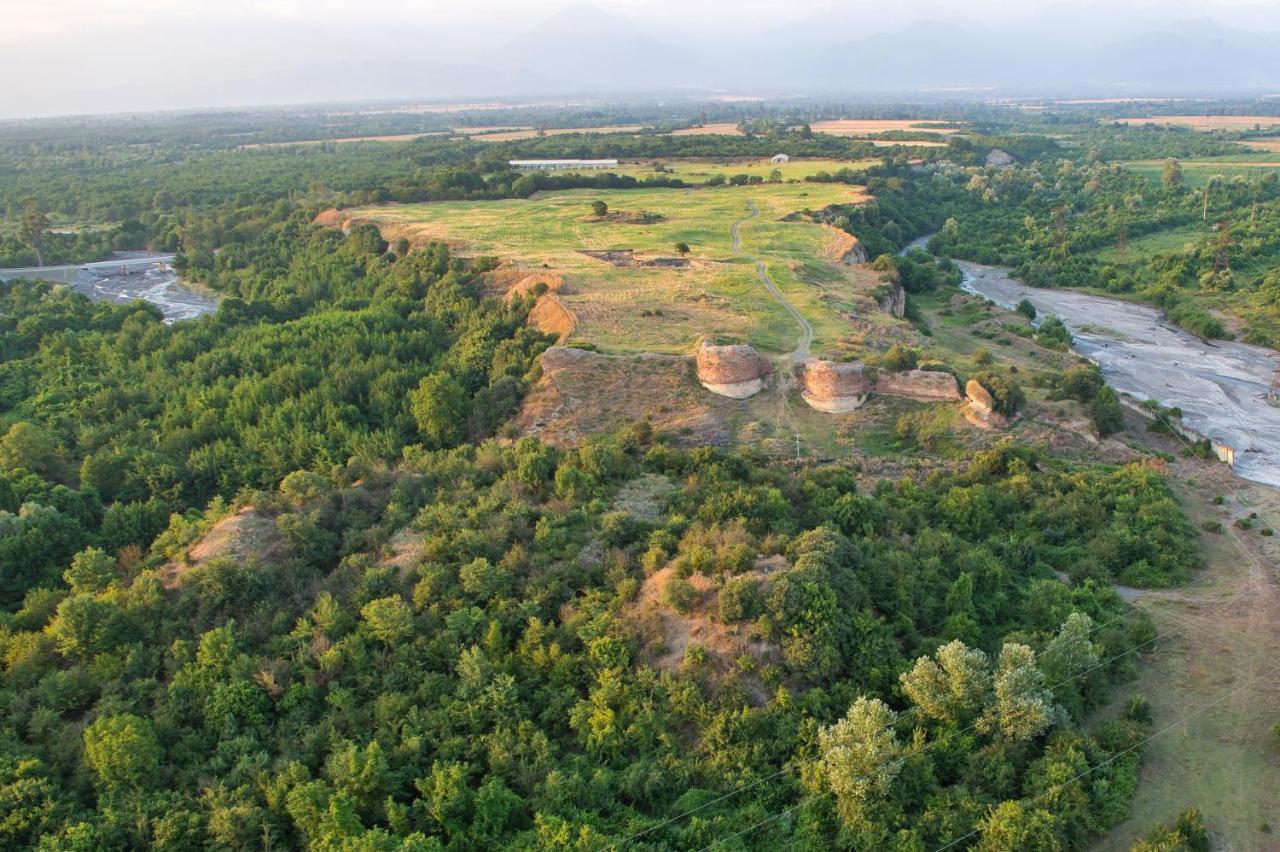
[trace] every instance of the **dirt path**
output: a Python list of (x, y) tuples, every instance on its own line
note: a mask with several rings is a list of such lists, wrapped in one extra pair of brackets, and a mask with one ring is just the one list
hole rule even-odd
[[(808, 359), (814, 335), (814, 330), (811, 324), (783, 294), (769, 274), (765, 262), (755, 258), (758, 278), (774, 298), (796, 321), (800, 329), (800, 335), (796, 347), (788, 357), (791, 364), (797, 364)], [(741, 254), (740, 224), (759, 217), (762, 213), (753, 201), (747, 201), (751, 214), (736, 221), (731, 226), (730, 231), (732, 251)]]
[[(1096, 849), (1121, 852), (1158, 822), (1170, 823), (1182, 808), (1194, 806), (1202, 810), (1217, 849), (1270, 850), (1280, 849), (1280, 750), (1270, 728), (1280, 721), (1280, 678), (1261, 678), (1280, 661), (1280, 536), (1261, 537), (1259, 528), (1280, 525), (1280, 491), (1233, 477), (1226, 468), (1180, 458), (1170, 466), (1169, 482), (1196, 527), (1216, 520), (1227, 531), (1201, 535), (1206, 567), (1199, 581), (1182, 591), (1145, 593), (1136, 604), (1151, 614), (1160, 633), (1169, 632), (1139, 671), (1139, 680), (1119, 693), (1115, 706), (1140, 692), (1151, 702), (1156, 730), (1175, 723), (1234, 689), (1241, 690), (1208, 712), (1196, 715), (1149, 743), (1129, 818), (1098, 842)], [(1259, 516), (1251, 530), (1236, 529), (1231, 524), (1255, 511)], [(1216, 495), (1225, 498), (1219, 506), (1212, 502)]]

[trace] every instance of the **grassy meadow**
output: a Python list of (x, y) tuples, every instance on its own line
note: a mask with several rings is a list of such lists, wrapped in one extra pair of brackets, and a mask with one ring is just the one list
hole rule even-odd
[[(849, 329), (844, 312), (853, 310), (858, 273), (836, 264), (840, 235), (828, 228), (804, 221), (781, 221), (792, 213), (861, 201), (866, 197), (855, 187), (841, 184), (776, 183), (690, 189), (578, 190), (543, 193), (526, 200), (430, 203), (372, 207), (348, 211), (358, 220), (376, 222), (390, 239), (444, 240), (468, 255), (495, 255), (510, 265), (562, 275), (561, 300), (578, 319), (571, 342), (590, 343), (612, 352), (688, 352), (703, 334), (744, 341), (769, 354), (783, 354), (795, 347), (797, 325), (757, 279), (755, 259), (763, 260), (778, 287), (815, 327), (814, 352), (836, 346)], [(620, 266), (582, 252), (632, 251), (637, 262), (676, 257), (676, 243), (688, 244), (687, 266)], [(740, 220), (741, 249), (733, 251), (731, 225)], [(595, 201), (605, 201), (610, 213), (599, 218), (591, 210)], [(680, 164), (682, 168), (713, 169), (717, 166)], [(739, 174), (744, 165), (725, 166)], [(752, 219), (751, 202), (761, 211)]]

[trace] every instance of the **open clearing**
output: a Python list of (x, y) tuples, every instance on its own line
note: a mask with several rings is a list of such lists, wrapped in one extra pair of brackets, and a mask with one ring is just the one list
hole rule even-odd
[(1187, 225), (1157, 232), (1129, 239), (1122, 257), (1115, 246), (1095, 250), (1089, 254), (1107, 262), (1130, 262), (1144, 260), (1153, 254), (1181, 250), (1186, 244), (1216, 233), (1208, 223), (1198, 222)]
[(739, 136), (743, 135), (735, 123), (727, 122), (723, 123), (711, 123), (699, 126), (674, 130), (671, 135), (730, 135)]
[(1262, 127), (1280, 126), (1280, 116), (1240, 115), (1164, 115), (1162, 116), (1117, 118), (1111, 120), (1118, 123), (1132, 125), (1167, 125), (1187, 127), (1197, 130), (1206, 131), (1223, 129), (1228, 130), (1246, 130)]
[[(1223, 466), (1180, 458), (1169, 466), (1170, 482), (1193, 523), (1218, 522), (1228, 529), (1223, 534), (1205, 533), (1200, 537), (1207, 567), (1195, 584), (1181, 591), (1145, 593), (1136, 603), (1151, 615), (1162, 637), (1146, 664), (1140, 666), (1138, 681), (1118, 693), (1113, 707), (1119, 707), (1133, 694), (1144, 694), (1152, 704), (1155, 731), (1175, 726), (1148, 744), (1129, 818), (1109, 833), (1097, 847), (1106, 852), (1122, 852), (1156, 823), (1169, 823), (1187, 806), (1202, 809), (1215, 849), (1270, 850), (1280, 848), (1280, 751), (1270, 728), (1279, 721), (1280, 678), (1266, 675), (1280, 663), (1280, 549), (1277, 538), (1260, 536), (1260, 528), (1280, 522), (1280, 493), (1236, 478)], [(1235, 530), (1231, 522), (1256, 510), (1260, 517), (1251, 530)], [(1171, 438), (1163, 439), (1171, 453), (1183, 449)], [(1221, 506), (1211, 504), (1215, 494), (1226, 498)], [(1143, 435), (1141, 440), (1151, 444), (1157, 436)]]
[(314, 146), (328, 143), (341, 144), (360, 142), (400, 142), (409, 141), (431, 135), (440, 135), (446, 131), (421, 131), (423, 132), (401, 134), (360, 136), (337, 138), (290, 141), (255, 143), (244, 144), (238, 147), (242, 149), (269, 148), (295, 146)]
[(945, 123), (917, 120), (876, 119), (840, 119), (815, 122), (810, 125), (812, 131), (847, 137), (860, 137), (894, 131), (946, 134), (958, 130), (957, 126)]
[(645, 129), (645, 125), (630, 124), (628, 125), (611, 125), (595, 127), (555, 128), (538, 129), (529, 128), (495, 132), (477, 133), (475, 128), (463, 128), (456, 131), (472, 137), (477, 141), (500, 142), (536, 138), (540, 136), (551, 136), (582, 133), (635, 133)]
[[(1202, 186), (1211, 178), (1216, 176), (1231, 177), (1238, 175), (1253, 179), (1262, 177), (1269, 172), (1280, 172), (1280, 161), (1260, 153), (1260, 159), (1251, 160), (1243, 159), (1182, 161), (1183, 176), (1187, 185), (1195, 187)], [(1125, 167), (1156, 182), (1161, 180), (1164, 165), (1163, 161), (1150, 160), (1124, 161)]]
[[(830, 228), (802, 220), (782, 221), (800, 211), (864, 202), (868, 198), (859, 188), (842, 184), (776, 183), (695, 189), (577, 190), (539, 194), (531, 199), (380, 206), (343, 211), (351, 220), (376, 222), (390, 240), (405, 236), (416, 244), (441, 239), (468, 255), (496, 255), (509, 266), (506, 278), (550, 273), (563, 279), (555, 295), (576, 321), (568, 343), (592, 343), (614, 352), (689, 353), (704, 334), (749, 342), (765, 353), (780, 355), (796, 347), (796, 321), (762, 284), (755, 261), (764, 262), (769, 278), (814, 327), (814, 351), (837, 347), (850, 332), (854, 316), (877, 314), (871, 292), (879, 281), (872, 272), (840, 263), (848, 238)], [(753, 203), (762, 214), (740, 224), (741, 253), (733, 251), (731, 224), (750, 215)], [(591, 212), (594, 201), (606, 202), (610, 214), (599, 218)], [(688, 257), (678, 257), (674, 248), (681, 241), (691, 248)]]
[[(823, 172), (834, 173), (842, 169), (860, 171), (882, 163), (879, 159), (854, 160), (814, 159), (793, 158), (790, 162), (777, 165), (760, 158), (743, 159), (701, 160), (690, 159), (674, 160), (662, 159), (622, 162), (608, 171), (640, 178), (675, 177), (690, 183), (704, 183), (715, 175), (722, 175), (727, 179), (737, 175), (746, 175), (768, 180), (776, 170), (783, 181), (801, 181), (805, 178)], [(664, 171), (659, 172), (655, 166), (660, 162)], [(557, 173), (576, 173), (574, 169)], [(594, 169), (584, 173), (599, 174)]]
[(1239, 144), (1251, 149), (1276, 153), (1280, 153), (1280, 138), (1269, 138), (1265, 139), (1253, 139), (1241, 141)]

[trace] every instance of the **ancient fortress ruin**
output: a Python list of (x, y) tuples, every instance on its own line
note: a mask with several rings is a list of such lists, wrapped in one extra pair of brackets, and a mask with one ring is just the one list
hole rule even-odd
[(803, 399), (814, 409), (830, 413), (846, 413), (857, 409), (865, 402), (873, 387), (865, 365), (860, 361), (843, 363), (814, 359), (810, 359), (797, 367), (797, 375)]
[(763, 388), (765, 378), (772, 370), (771, 365), (749, 345), (727, 345), (721, 346), (702, 344), (696, 355), (697, 377), (702, 386), (713, 393), (735, 399), (743, 399), (753, 396)]

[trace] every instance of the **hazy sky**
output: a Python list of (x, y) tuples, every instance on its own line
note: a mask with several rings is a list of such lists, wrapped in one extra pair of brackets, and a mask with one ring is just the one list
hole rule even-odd
[[(1210, 19), (1223, 26), (1255, 33), (1280, 29), (1280, 0), (1104, 0), (966, 0), (962, 3), (933, 0), (893, 4), (878, 0), (593, 0), (602, 17), (591, 11), (591, 0), (187, 0), (0, 0), (0, 78), (8, 82), (0, 94), (0, 116), (95, 110), (165, 108), (247, 102), (254, 81), (314, 67), (385, 61), (477, 66), (523, 74), (521, 36), (567, 9), (584, 10), (583, 19), (608, 19), (608, 32), (585, 30), (585, 37), (649, 38), (722, 61), (736, 42), (765, 46), (776, 33), (781, 50), (801, 51), (807, 38), (826, 45), (900, 28), (921, 20), (1006, 30), (1015, 41), (1022, 37), (1090, 39), (1094, 28), (1135, 31), (1180, 19)], [(323, 98), (327, 84), (320, 74), (315, 92), (303, 91), (306, 98)], [(263, 88), (265, 100), (283, 98)], [(571, 25), (560, 19), (558, 35)]]

